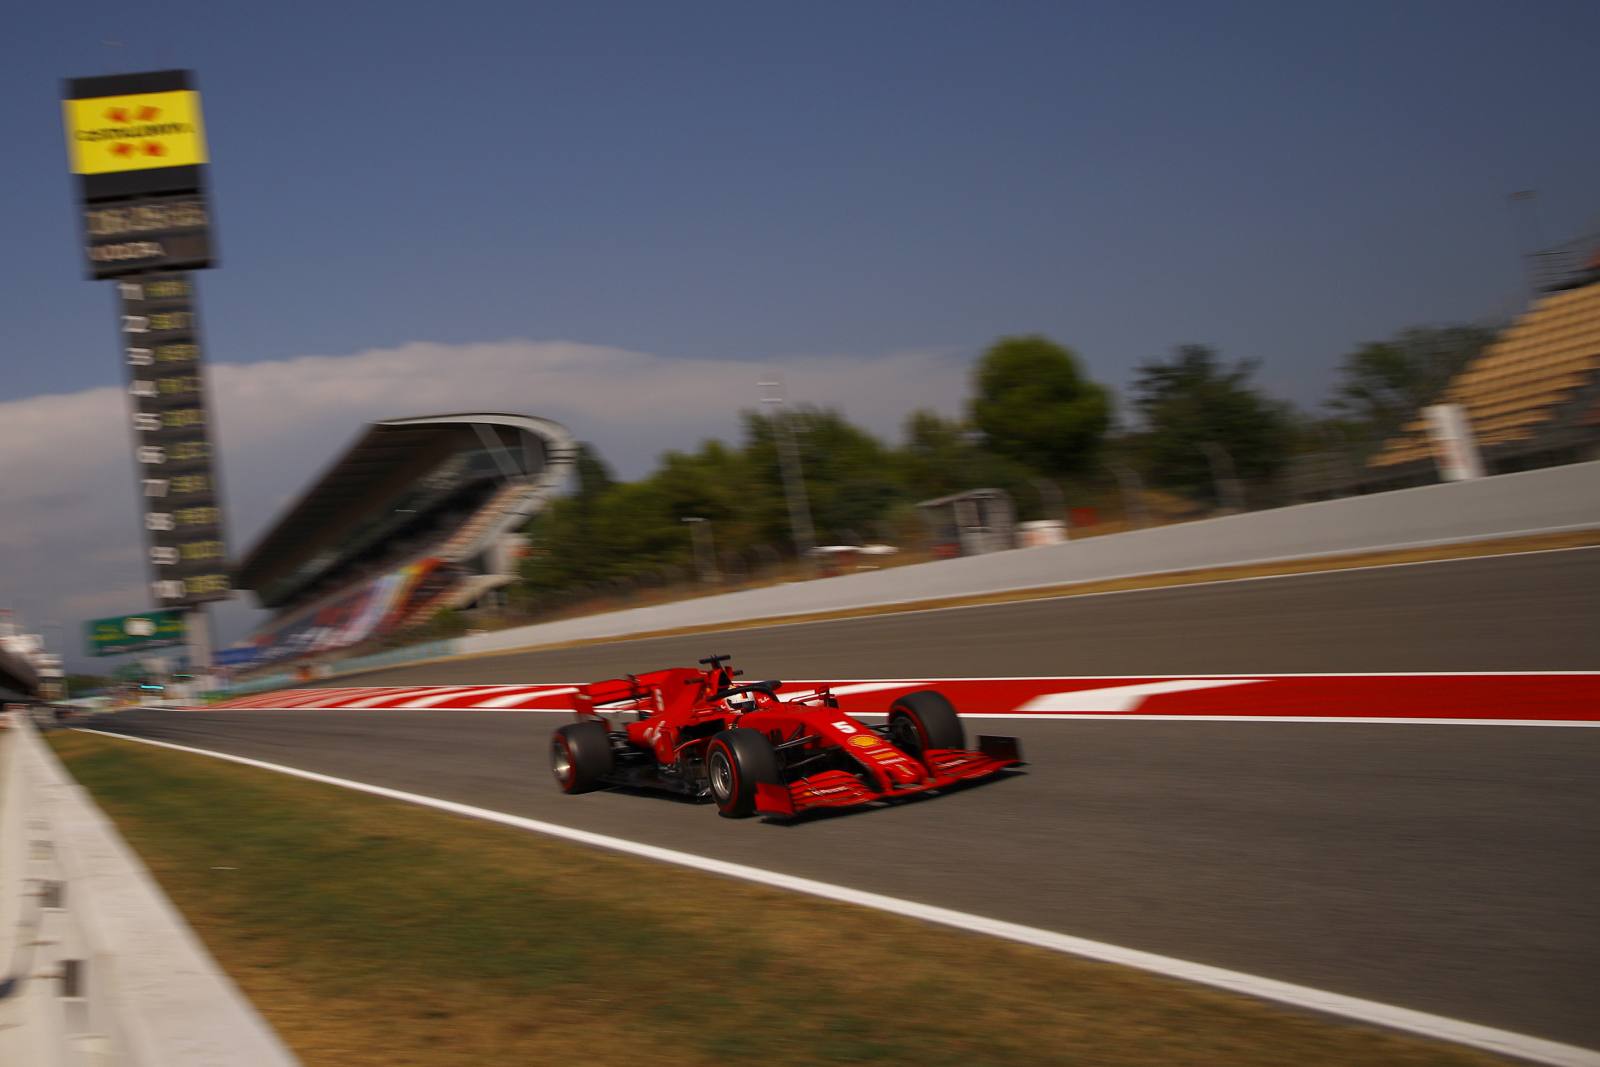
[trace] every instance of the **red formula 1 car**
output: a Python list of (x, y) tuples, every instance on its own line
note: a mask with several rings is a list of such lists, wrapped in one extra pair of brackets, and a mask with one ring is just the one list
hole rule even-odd
[(778, 680), (736, 684), (726, 655), (699, 660), (704, 669), (673, 668), (583, 686), (576, 697), (578, 721), (556, 729), (551, 742), (552, 771), (561, 790), (575, 794), (607, 786), (656, 788), (714, 800), (722, 816), (741, 817), (757, 813), (786, 817), (819, 808), (841, 808), (894, 799), (985, 777), (1022, 761), (1014, 737), (980, 736), (977, 751), (967, 750), (963, 725), (946, 697), (929, 689), (897, 697), (883, 726), (870, 726), (845, 715), (827, 689), (809, 689), (780, 700)]

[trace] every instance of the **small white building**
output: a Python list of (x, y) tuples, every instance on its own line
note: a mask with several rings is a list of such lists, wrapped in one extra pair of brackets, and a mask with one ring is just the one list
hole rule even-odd
[(1016, 543), (1015, 509), (1008, 493), (1001, 489), (979, 488), (921, 502), (917, 505), (929, 527), (935, 554), (943, 557), (976, 555), (1013, 548)]

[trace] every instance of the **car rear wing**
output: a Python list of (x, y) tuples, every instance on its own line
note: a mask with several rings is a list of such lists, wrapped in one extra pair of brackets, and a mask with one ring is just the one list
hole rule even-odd
[(701, 671), (684, 668), (675, 668), (599, 681), (580, 687), (573, 700), (580, 714), (600, 714), (604, 711), (637, 711), (642, 715), (658, 714), (680, 702), (694, 701), (705, 684), (705, 678)]

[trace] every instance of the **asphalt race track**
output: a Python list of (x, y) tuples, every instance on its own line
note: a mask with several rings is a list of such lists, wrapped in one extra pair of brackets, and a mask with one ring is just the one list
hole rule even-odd
[(734, 653), (750, 677), (1036, 676), (1086, 674), (1211, 674), (1525, 670), (1555, 671), (1600, 668), (1600, 549), (1575, 550), (1276, 578), (754, 630), (484, 657), (377, 672), (332, 680), (329, 685), (480, 684), (582, 680), (692, 661), (713, 651)]
[[(720, 820), (712, 808), (649, 795), (559, 796), (543, 763), (549, 713), (369, 711), (132, 712), (100, 720), (97, 726), (287, 764), (1257, 974), (1588, 1047), (1600, 1047), (1600, 891), (1600, 728), (1139, 721), (984, 721), (982, 731), (1019, 733), (1030, 766), (1009, 778), (890, 808), (788, 824)], [(573, 681), (688, 661), (712, 651), (733, 651), (752, 677), (1529, 670), (1600, 669), (1600, 549), (904, 615), (465, 660), (339, 680), (344, 685)]]

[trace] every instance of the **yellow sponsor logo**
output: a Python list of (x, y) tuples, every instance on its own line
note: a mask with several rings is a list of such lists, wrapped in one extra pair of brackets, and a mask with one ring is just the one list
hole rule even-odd
[(71, 168), (75, 174), (97, 174), (207, 163), (198, 92), (191, 90), (174, 91), (62, 101)]
[(854, 746), (864, 748), (870, 748), (880, 743), (878, 738), (872, 734), (857, 734), (849, 739), (848, 743)]

